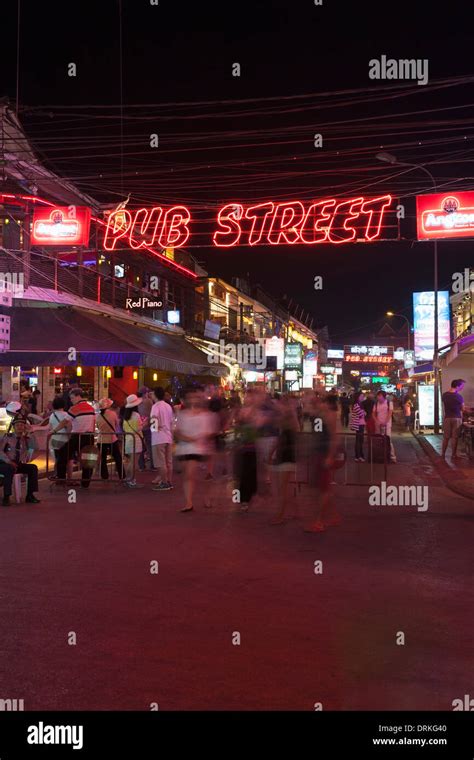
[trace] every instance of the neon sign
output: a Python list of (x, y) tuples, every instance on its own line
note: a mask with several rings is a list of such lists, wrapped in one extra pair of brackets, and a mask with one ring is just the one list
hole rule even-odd
[(474, 191), (468, 191), (447, 195), (446, 193), (417, 196), (417, 234), (418, 240), (467, 237), (474, 237)]
[(35, 208), (33, 218), (31, 241), (33, 245), (51, 246), (62, 245), (87, 245), (89, 240), (89, 234), (91, 211), (86, 207), (71, 206), (69, 207)]
[(108, 217), (104, 240), (104, 248), (110, 251), (114, 250), (118, 241), (125, 243), (126, 247), (136, 249), (152, 247), (156, 241), (160, 248), (166, 249), (183, 247), (188, 241), (190, 234), (189, 224), (191, 217), (189, 210), (184, 206), (174, 206), (165, 211), (161, 206), (149, 208), (141, 208), (134, 212), (124, 209), (111, 213)]
[(260, 244), (279, 245), (293, 245), (297, 244), (314, 245), (321, 243), (341, 244), (356, 241), (370, 242), (380, 237), (385, 215), (392, 203), (392, 198), (389, 194), (368, 200), (361, 196), (346, 200), (327, 199), (305, 205), (299, 201), (280, 203), (267, 202), (245, 207), (237, 203), (227, 204), (220, 209), (217, 215), (218, 228), (213, 234), (213, 242), (216, 247), (230, 248), (239, 245), (255, 246)]

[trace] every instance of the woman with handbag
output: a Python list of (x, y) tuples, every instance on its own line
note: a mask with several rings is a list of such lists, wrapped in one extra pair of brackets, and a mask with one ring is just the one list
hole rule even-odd
[(125, 476), (119, 442), (116, 433), (118, 426), (118, 418), (116, 412), (112, 409), (113, 401), (107, 398), (104, 398), (99, 401), (99, 411), (96, 418), (96, 425), (98, 432), (98, 443), (101, 454), (101, 478), (105, 480), (109, 478), (107, 459), (110, 453), (115, 463), (119, 480), (123, 480)]
[(135, 473), (138, 468), (140, 455), (143, 449), (142, 421), (137, 409), (141, 402), (141, 398), (134, 394), (130, 394), (126, 399), (122, 425), (124, 436), (124, 451), (127, 462), (126, 468), (127, 472), (127, 476), (124, 482), (128, 487), (132, 488), (143, 487), (136, 482)]

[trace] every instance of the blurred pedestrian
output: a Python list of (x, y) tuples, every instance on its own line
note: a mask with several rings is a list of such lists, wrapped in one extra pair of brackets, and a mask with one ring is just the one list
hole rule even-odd
[(173, 430), (174, 416), (172, 407), (165, 399), (165, 390), (161, 387), (154, 388), (154, 396), (155, 402), (152, 406), (150, 420), (152, 451), (154, 465), (158, 470), (158, 477), (152, 481), (154, 485), (153, 490), (160, 491), (167, 491), (173, 488), (172, 480), (173, 478)]
[(337, 446), (337, 420), (327, 401), (317, 400), (316, 404), (311, 436), (311, 454), (308, 481), (308, 485), (317, 489), (318, 493), (318, 499), (316, 503), (316, 509), (315, 520), (303, 529), (307, 532), (318, 533), (324, 531), (327, 527), (340, 525), (341, 520), (334, 503), (331, 492), (331, 480), (336, 458)]
[(350, 426), (351, 430), (355, 431), (355, 462), (365, 462), (363, 446), (364, 438), (364, 433), (366, 426), (366, 418), (367, 414), (364, 408), (364, 394), (359, 392), (352, 408)]
[(348, 427), (349, 423), (350, 407), (350, 401), (348, 397), (346, 392), (343, 392), (340, 399), (340, 407), (341, 411), (340, 416), (341, 425), (344, 427)]
[(184, 406), (178, 413), (175, 435), (177, 440), (176, 454), (179, 460), (183, 462), (184, 470), (183, 484), (185, 501), (185, 506), (180, 510), (184, 513), (194, 511), (194, 497), (197, 479), (197, 468), (199, 463), (206, 461), (210, 450), (210, 442), (215, 433), (215, 422), (214, 415), (209, 411), (202, 394), (195, 389), (191, 388), (184, 392)]
[(288, 488), (291, 476), (295, 474), (296, 468), (296, 435), (300, 427), (294, 404), (288, 395), (283, 395), (279, 403), (278, 410), (278, 421), (279, 433), (275, 455), (275, 469), (278, 475), (278, 512), (271, 521), (271, 525), (279, 525), (284, 522), (288, 497)]
[(141, 487), (136, 480), (135, 474), (138, 468), (139, 457), (143, 450), (143, 444), (142, 423), (141, 418), (137, 410), (142, 400), (137, 395), (132, 394), (126, 397), (125, 408), (123, 414), (124, 451), (127, 462), (126, 468), (127, 476), (124, 482), (128, 487), (133, 488)]
[(386, 435), (386, 440), (387, 452), (388, 456), (392, 462), (396, 462), (396, 458), (395, 453), (391, 439), (392, 429), (393, 409), (393, 405), (387, 397), (385, 391), (379, 390), (376, 395), (376, 401), (373, 412), (375, 421), (375, 435)]
[(413, 405), (409, 397), (406, 397), (403, 403), (404, 416), (405, 420), (405, 428), (406, 432), (410, 432), (412, 425), (412, 409)]
[(146, 386), (142, 386), (136, 395), (140, 398), (140, 403), (137, 408), (138, 414), (141, 416), (143, 441), (142, 450), (139, 456), (138, 465), (140, 471), (145, 471), (147, 467), (151, 470), (155, 469), (153, 461), (152, 450), (152, 440), (150, 424), (150, 418), (153, 401), (151, 397), (150, 391)]
[(102, 479), (107, 480), (109, 476), (107, 460), (110, 454), (115, 462), (118, 479), (123, 480), (125, 476), (121, 451), (117, 434), (119, 426), (119, 422), (117, 414), (113, 407), (113, 401), (108, 398), (104, 398), (99, 401), (99, 411), (96, 417), (96, 424), (98, 432), (98, 444), (100, 449), (101, 459), (100, 471)]

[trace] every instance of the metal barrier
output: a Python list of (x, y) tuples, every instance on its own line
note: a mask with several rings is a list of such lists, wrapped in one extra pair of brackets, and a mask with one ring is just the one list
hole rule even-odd
[[(91, 482), (99, 482), (118, 483), (135, 478), (136, 465), (136, 437), (131, 433), (123, 433), (107, 434), (94, 432), (88, 433), (65, 433), (61, 432), (61, 437), (67, 439), (63, 446), (52, 448), (49, 443), (54, 435), (57, 439), (59, 434), (50, 433), (47, 438), (46, 455), (46, 476), (49, 480), (60, 483), (77, 484), (78, 478), (73, 475), (79, 471), (71, 468), (71, 463), (78, 463), (81, 474), (80, 480), (83, 487), (87, 487)], [(116, 441), (102, 441), (103, 437), (116, 437)], [(132, 448), (130, 452), (126, 453), (126, 448)]]
[[(367, 442), (368, 450), (368, 455), (365, 462), (354, 462), (355, 452), (355, 432), (337, 432), (338, 442), (337, 453), (345, 456), (343, 467), (337, 466), (331, 471), (334, 483), (340, 485), (359, 485), (364, 486), (384, 481), (388, 483), (389, 437), (382, 434), (364, 435), (364, 447)], [(310, 468), (315, 466), (314, 461), (316, 452), (312, 447), (312, 432), (299, 432), (296, 437), (296, 463), (295, 478), (291, 481), (296, 486), (307, 485), (310, 481)], [(382, 452), (384, 459), (380, 462), (374, 461), (374, 448)]]

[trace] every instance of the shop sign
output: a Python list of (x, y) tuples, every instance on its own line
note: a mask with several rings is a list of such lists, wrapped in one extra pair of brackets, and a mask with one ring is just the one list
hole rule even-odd
[(154, 298), (140, 297), (135, 299), (131, 298), (126, 298), (126, 310), (132, 310), (145, 311), (159, 309), (163, 309), (163, 303), (162, 299), (154, 297)]
[(91, 212), (90, 208), (72, 205), (68, 207), (35, 207), (33, 217), (31, 240), (31, 245), (50, 246), (87, 246), (89, 242)]
[(284, 351), (284, 363), (285, 369), (301, 369), (302, 361), (302, 347), (300, 343), (286, 343)]
[(417, 210), (417, 234), (418, 240), (474, 237), (474, 191), (465, 191), (467, 192), (443, 193), (423, 195), (416, 198)]
[[(272, 201), (246, 206), (238, 202), (224, 205), (218, 210), (213, 240), (213, 246), (227, 248), (242, 245), (315, 245), (325, 243), (337, 245), (352, 242), (371, 242), (381, 238), (382, 232), (388, 228), (387, 215), (395, 210), (391, 194), (373, 198), (361, 196), (345, 199), (329, 198), (305, 204), (298, 200), (278, 203)], [(162, 250), (170, 250), (185, 246), (190, 238), (192, 218), (190, 210), (185, 205), (177, 205), (167, 209), (160, 206), (130, 210), (126, 208), (113, 211), (107, 217), (103, 248), (113, 251), (119, 242), (128, 248), (137, 249), (158, 247)]]

